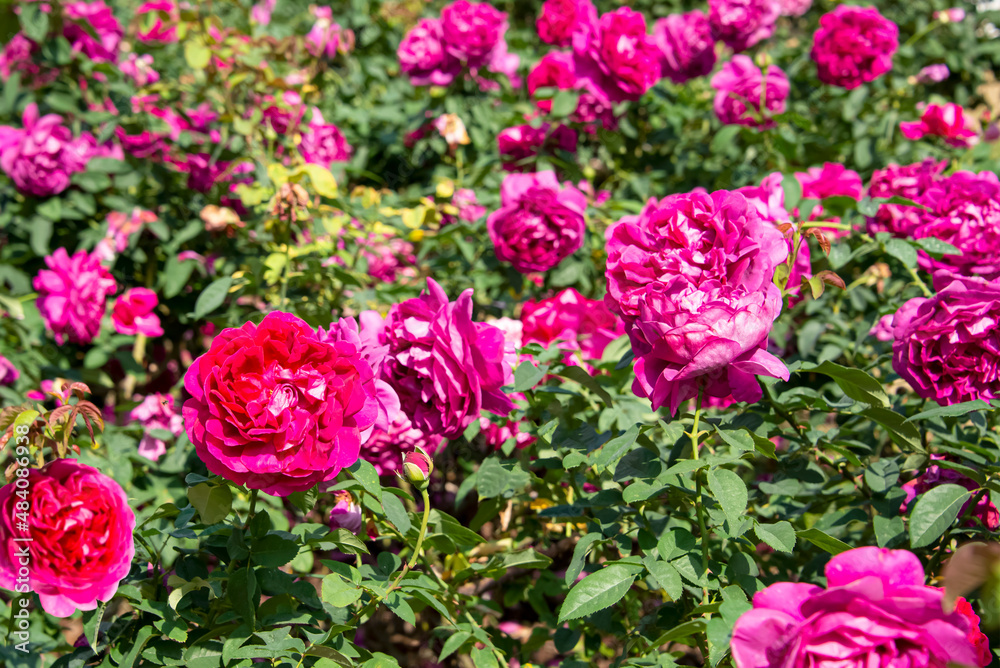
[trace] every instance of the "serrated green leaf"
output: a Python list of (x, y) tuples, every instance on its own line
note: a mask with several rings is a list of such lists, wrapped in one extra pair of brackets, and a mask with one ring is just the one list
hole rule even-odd
[(944, 484), (933, 488), (920, 496), (910, 514), (909, 523), (910, 544), (912, 548), (926, 547), (938, 539), (957, 518), (965, 503), (969, 500), (971, 493), (962, 486), (954, 484)]
[(325, 602), (337, 608), (343, 608), (349, 606), (358, 600), (363, 595), (363, 590), (352, 583), (348, 582), (340, 575), (336, 573), (331, 573), (324, 577), (321, 584), (321, 599)]
[(201, 318), (211, 313), (223, 304), (233, 283), (233, 279), (227, 275), (214, 281), (205, 288), (198, 297), (195, 304), (194, 313), (194, 318)]
[(716, 469), (708, 472), (708, 484), (713, 496), (722, 508), (732, 528), (738, 526), (741, 517), (745, 514), (749, 498), (746, 486), (742, 479), (735, 473), (727, 469)]
[(559, 611), (558, 623), (587, 616), (617, 603), (627, 592), (642, 568), (631, 564), (611, 564), (587, 576), (573, 587), (567, 595)]
[(608, 470), (615, 466), (624, 455), (635, 443), (640, 432), (639, 425), (635, 424), (624, 433), (612, 439), (606, 443), (595, 453), (591, 453), (591, 457), (593, 457), (595, 466), (600, 470)]
[(780, 552), (793, 553), (796, 541), (796, 534), (794, 529), (790, 523), (786, 521), (780, 521), (773, 524), (765, 524), (755, 523), (755, 532), (758, 538), (772, 548)]

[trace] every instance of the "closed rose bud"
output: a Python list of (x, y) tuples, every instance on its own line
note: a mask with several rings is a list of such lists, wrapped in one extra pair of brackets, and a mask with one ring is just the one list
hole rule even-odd
[(419, 446), (415, 451), (409, 452), (404, 455), (403, 462), (403, 468), (404, 476), (412, 483), (418, 485), (426, 484), (433, 469), (433, 464), (431, 459)]

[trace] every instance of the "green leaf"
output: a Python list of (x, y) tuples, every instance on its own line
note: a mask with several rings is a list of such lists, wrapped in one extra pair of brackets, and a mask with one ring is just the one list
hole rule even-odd
[(644, 559), (644, 563), (659, 586), (673, 600), (679, 600), (683, 594), (683, 585), (680, 574), (673, 565), (661, 559)]
[(545, 375), (545, 371), (535, 367), (531, 362), (526, 360), (519, 365), (515, 371), (514, 381), (514, 392), (524, 392), (535, 387), (538, 383)]
[(652, 647), (659, 647), (671, 641), (689, 637), (693, 637), (705, 631), (707, 623), (706, 619), (694, 619), (676, 626), (665, 632), (649, 645)]
[(132, 170), (131, 166), (125, 161), (106, 157), (93, 158), (86, 164), (86, 170), (92, 172), (110, 174), (123, 174)]
[(511, 498), (519, 491), (528, 485), (532, 479), (532, 475), (521, 467), (520, 463), (514, 460), (501, 463), (497, 457), (488, 457), (482, 464), (477, 474), (476, 486), (480, 497), (484, 499), (498, 497)]
[(912, 416), (906, 419), (905, 422), (913, 422), (941, 417), (953, 417), (962, 416), (974, 411), (981, 410), (991, 410), (990, 404), (985, 401), (980, 399), (944, 406), (940, 406), (923, 411)]
[(564, 118), (569, 116), (577, 109), (579, 97), (579, 92), (571, 90), (559, 90), (552, 99), (552, 105), (550, 115), (556, 118)]
[(612, 439), (603, 445), (599, 450), (591, 454), (594, 458), (596, 467), (600, 470), (607, 470), (612, 468), (636, 442), (639, 434), (639, 425), (635, 424), (624, 433)]
[(100, 603), (95, 610), (83, 612), (82, 616), (84, 636), (92, 649), (96, 652), (100, 625), (108, 605), (109, 601), (105, 601)]
[(381, 503), (383, 500), (382, 490), (378, 473), (372, 464), (366, 460), (360, 458), (347, 469), (356, 480), (361, 483), (362, 487), (370, 494), (376, 498)]
[(558, 623), (587, 616), (615, 604), (626, 594), (642, 568), (632, 564), (611, 564), (587, 576), (573, 587), (567, 595), (559, 611)]
[(471, 655), (475, 668), (499, 668), (499, 664), (492, 650), (488, 647), (478, 648), (472, 648)]
[(598, 383), (597, 379), (580, 366), (566, 366), (558, 375), (576, 382), (590, 390), (599, 396), (606, 405), (612, 405), (613, 401), (609, 393)]
[(774, 524), (755, 524), (755, 532), (758, 538), (769, 546), (777, 551), (788, 553), (792, 553), (794, 549), (796, 541), (796, 534), (794, 529), (790, 523), (786, 521), (781, 521)]
[(755, 440), (747, 430), (730, 430), (718, 429), (717, 432), (723, 441), (735, 449), (742, 452), (747, 452), (755, 450)]
[(847, 396), (857, 401), (884, 408), (888, 408), (890, 404), (886, 393), (881, 383), (861, 369), (845, 367), (828, 361), (819, 364), (805, 363), (798, 368), (798, 373), (819, 373), (833, 378)]
[(827, 552), (833, 555), (852, 549), (851, 546), (833, 537), (818, 529), (812, 528), (796, 532), (797, 537), (808, 541)]
[(299, 550), (298, 544), (294, 541), (275, 534), (270, 534), (252, 542), (251, 549), (251, 561), (256, 564), (268, 567), (277, 568), (285, 565), (295, 558)]
[(195, 70), (203, 70), (209, 65), (211, 56), (211, 51), (206, 45), (199, 41), (195, 40), (190, 40), (185, 44), (184, 51), (184, 57), (190, 67)]
[(213, 281), (209, 286), (204, 289), (198, 297), (195, 304), (194, 313), (194, 318), (201, 318), (211, 313), (221, 306), (225, 300), (232, 285), (233, 281), (232, 277), (226, 276)]
[(213, 485), (209, 483), (201, 483), (188, 490), (188, 499), (195, 508), (204, 523), (210, 525), (221, 522), (231, 513), (233, 497), (231, 488), (227, 485)]
[(894, 547), (902, 541), (906, 534), (906, 528), (902, 517), (898, 517), (889, 518), (879, 515), (874, 517), (873, 524), (877, 542), (879, 547), (888, 548)]
[(716, 469), (708, 472), (708, 485), (714, 497), (720, 504), (732, 528), (737, 527), (746, 511), (748, 500), (748, 492), (744, 481), (733, 471), (726, 469)]
[(237, 569), (229, 578), (227, 589), (227, 595), (234, 609), (249, 626), (254, 627), (256, 616), (255, 595), (258, 588), (257, 582), (253, 570), (248, 567)]
[(789, 212), (797, 207), (802, 198), (802, 187), (797, 177), (793, 174), (783, 174), (781, 184), (784, 194), (784, 206)]
[(882, 459), (872, 462), (865, 470), (864, 477), (867, 485), (875, 494), (882, 494), (897, 484), (900, 476), (900, 469), (898, 463), (891, 459)]
[(335, 178), (329, 169), (318, 164), (308, 163), (301, 168), (308, 173), (314, 189), (316, 193), (325, 198), (334, 200), (337, 196), (337, 186)]
[(358, 600), (363, 595), (363, 590), (352, 583), (348, 582), (340, 575), (336, 573), (332, 573), (325, 576), (322, 581), (321, 588), (321, 599), (325, 602), (337, 608), (344, 608), (349, 606)]
[(945, 484), (933, 488), (919, 497), (910, 515), (909, 526), (910, 543), (912, 548), (925, 547), (937, 540), (957, 518), (964, 504), (969, 500), (971, 493), (962, 486), (954, 484)]
[(472, 634), (466, 631), (457, 631), (446, 640), (439, 656), (438, 661), (440, 663), (460, 649), (465, 643), (472, 639)]
[(47, 11), (43, 11), (42, 7), (42, 3), (33, 3), (23, 2), (19, 3), (20, 9), (19, 19), (21, 28), (27, 38), (37, 43), (45, 43), (49, 28), (49, 17)]
[(892, 410), (870, 406), (861, 413), (870, 418), (885, 428), (889, 436), (895, 443), (908, 449), (923, 452), (924, 449), (919, 431), (914, 424), (906, 421), (903, 416)]
[(603, 537), (601, 533), (594, 532), (587, 534), (580, 538), (574, 548), (570, 564), (567, 568), (564, 579), (567, 586), (571, 586), (582, 571), (585, 563), (586, 557), (594, 543)]
[(399, 591), (394, 591), (386, 598), (385, 603), (386, 607), (388, 608), (402, 620), (412, 625), (416, 625), (416, 618), (415, 614), (410, 606)]
[(918, 259), (917, 252), (911, 243), (902, 239), (893, 238), (886, 242), (885, 247), (888, 254), (899, 260), (906, 266), (912, 268), (916, 268)]
[(927, 253), (934, 256), (951, 255), (959, 256), (962, 255), (962, 251), (954, 246), (937, 238), (931, 237), (926, 237), (914, 240), (917, 245)]
[(401, 500), (393, 494), (384, 494), (382, 500), (383, 509), (388, 520), (404, 535), (409, 531), (412, 525), (408, 514)]

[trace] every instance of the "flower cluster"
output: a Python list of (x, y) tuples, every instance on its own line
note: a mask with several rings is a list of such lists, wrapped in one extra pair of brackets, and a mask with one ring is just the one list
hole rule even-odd
[(565, 351), (565, 362), (578, 365), (581, 360), (600, 360), (609, 343), (624, 334), (624, 322), (609, 311), (604, 301), (587, 299), (574, 289), (569, 288), (548, 299), (524, 302), (521, 314), (523, 343), (537, 342), (547, 346), (558, 341), (559, 348)]
[(66, 342), (85, 344), (90, 343), (98, 334), (105, 311), (107, 298), (117, 290), (117, 284), (96, 253), (90, 255), (84, 250), (77, 251), (73, 256), (69, 256), (64, 248), (60, 248), (44, 259), (49, 269), (40, 271), (32, 283), (39, 294), (38, 307), (49, 331), (60, 345)]

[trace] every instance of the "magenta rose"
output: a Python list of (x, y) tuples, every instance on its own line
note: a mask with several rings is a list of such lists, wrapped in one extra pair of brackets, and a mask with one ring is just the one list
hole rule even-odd
[(948, 103), (943, 105), (933, 104), (928, 105), (922, 115), (920, 120), (915, 122), (900, 122), (900, 130), (904, 137), (911, 140), (918, 140), (926, 136), (934, 136), (941, 137), (950, 145), (960, 147), (969, 146), (972, 138), (976, 136), (976, 131), (970, 127), (971, 119), (967, 118), (963, 109), (959, 104)]
[(582, 27), (586, 28), (592, 26), (597, 20), (597, 12), (590, 0), (545, 0), (536, 24), (540, 39), (544, 42), (558, 46), (567, 46), (571, 44), (573, 33)]
[(864, 189), (861, 177), (857, 172), (846, 168), (843, 164), (826, 162), (822, 167), (811, 167), (805, 172), (796, 172), (795, 176), (802, 186), (802, 198), (822, 199), (839, 196), (848, 197), (855, 200), (860, 200), (864, 194)]
[(8, 386), (13, 384), (20, 376), (18, 369), (14, 366), (12, 362), (2, 355), (0, 355), (0, 385)]
[[(924, 194), (941, 176), (947, 166), (947, 160), (937, 162), (930, 157), (921, 162), (905, 166), (892, 164), (881, 170), (875, 170), (869, 183), (868, 195), (873, 198), (890, 198), (898, 195), (914, 201)], [(917, 207), (894, 204), (882, 204), (874, 218), (868, 218), (868, 232), (872, 235), (885, 230), (898, 237), (909, 237), (923, 220), (923, 210)]]
[(655, 22), (653, 29), (653, 37), (660, 52), (661, 75), (678, 84), (711, 73), (716, 63), (715, 43), (708, 17), (698, 9), (684, 14), (672, 14)]
[(256, 326), (251, 321), (239, 328), (227, 328), (214, 337), (210, 350), (195, 360), (185, 375), (185, 387), (190, 395), (182, 411), (188, 436), (210, 471), (242, 485), (280, 496), (306, 490), (318, 483), (335, 477), (341, 469), (354, 463), (378, 421), (388, 423), (381, 411), (375, 374), (355, 342), (323, 340), (310, 326), (294, 315), (272, 311)]
[(181, 414), (176, 411), (172, 396), (159, 393), (154, 393), (147, 396), (129, 412), (129, 419), (140, 423), (145, 431), (138, 448), (138, 453), (154, 462), (166, 452), (166, 443), (152, 434), (152, 430), (162, 430), (170, 432), (175, 437), (180, 435), (184, 430), (184, 423)]
[(331, 510), (329, 517), (329, 524), (332, 529), (342, 528), (360, 536), (363, 526), (363, 520), (362, 509), (355, 501), (349, 492), (341, 490), (333, 493), (337, 503)]
[(945, 255), (938, 259), (920, 253), (921, 266), (930, 271), (944, 270), (967, 276), (979, 276), (991, 280), (1000, 278), (1000, 180), (995, 173), (986, 171), (977, 174), (961, 171), (935, 181), (916, 201), (928, 208), (921, 213), (922, 223), (912, 232), (913, 238), (935, 238), (948, 243), (962, 251), (962, 255)]
[(522, 330), (521, 335), (524, 342), (537, 342), (547, 346), (559, 340), (559, 347), (566, 351), (565, 362), (578, 365), (579, 360), (600, 360), (608, 344), (625, 333), (624, 323), (610, 311), (602, 300), (587, 299), (573, 288), (567, 288), (553, 297), (536, 302), (530, 300), (525, 302), (521, 314)]
[(177, 24), (180, 20), (178, 4), (173, 0), (152, 0), (144, 3), (136, 10), (136, 15), (143, 17), (142, 26), (137, 33), (137, 38), (140, 42), (161, 43), (177, 42)]
[(121, 334), (132, 335), (142, 334), (148, 337), (158, 337), (164, 334), (159, 318), (154, 311), (159, 302), (155, 292), (146, 288), (133, 288), (118, 297), (112, 311), (112, 321), (117, 332)]
[(322, 165), (328, 168), (335, 162), (345, 162), (350, 160), (353, 150), (341, 131), (336, 125), (326, 123), (319, 109), (314, 106), (311, 120), (303, 133), (299, 149), (306, 162)]
[(548, 271), (582, 247), (586, 230), (585, 213), (587, 204), (586, 197), (570, 183), (561, 186), (554, 172), (546, 171), (532, 174), (511, 174), (506, 176), (501, 186), (501, 207), (488, 216), (487, 229), (499, 260), (511, 263), (518, 272)]
[(65, 21), (63, 28), (63, 35), (71, 44), (73, 51), (81, 53), (94, 61), (115, 63), (118, 59), (118, 50), (123, 34), (123, 29), (113, 13), (111, 8), (101, 0), (87, 2), (81, 1), (73, 2), (63, 6), (63, 14)]
[(513, 380), (514, 349), (506, 345), (503, 332), (495, 326), (472, 321), (472, 289), (463, 292), (455, 302), (450, 302), (442, 288), (432, 279), (428, 279), (428, 290), (417, 297), (392, 306), (386, 317), (380, 340), (388, 345), (389, 351), (382, 367), (382, 378), (392, 386), (399, 396), (402, 411), (420, 432), (449, 439), (457, 438), (483, 410), (506, 416), (514, 407), (501, 388)]
[(400, 412), (386, 430), (376, 428), (362, 453), (362, 458), (372, 463), (379, 475), (390, 475), (400, 471), (405, 453), (414, 452), (418, 446), (430, 454), (436, 453), (444, 444), (445, 440), (426, 433), (416, 428), (406, 416)]
[(1000, 346), (997, 341), (996, 330), (1000, 323), (1000, 284), (975, 277), (963, 277), (941, 272), (935, 276), (935, 285), (939, 290), (933, 297), (911, 299), (898, 309), (893, 320), (893, 369), (910, 384), (919, 396), (947, 405), (980, 399), (987, 401), (1000, 398)]
[[(110, 601), (118, 588), (119, 582), (129, 573), (134, 554), (133, 531), (136, 525), (135, 517), (124, 491), (118, 483), (95, 469), (71, 459), (58, 459), (39, 469), (29, 468), (27, 478), (17, 478), (0, 490), (0, 587), (14, 591), (27, 584), (29, 590), (37, 593), (44, 612), (57, 617), (68, 617), (78, 610), (95, 610), (99, 601)], [(16, 492), (23, 489), (30, 490), (30, 509), (24, 512), (18, 504), (22, 500)], [(18, 513), (28, 512), (27, 531), (14, 522)], [(27, 583), (21, 574), (27, 561)], [(17, 538), (31, 538), (30, 542), (17, 542)], [(24, 488), (16, 480), (26, 480)]]
[[(527, 82), (529, 94), (534, 95), (536, 90), (546, 87), (555, 88), (559, 90), (573, 90), (580, 92), (577, 107), (570, 116), (571, 120), (585, 125), (585, 130), (591, 133), (596, 133), (595, 122), (599, 122), (605, 129), (613, 129), (616, 125), (611, 102), (602, 92), (594, 88), (590, 81), (577, 78), (573, 53), (565, 52), (549, 52), (539, 61), (529, 74)], [(536, 106), (545, 113), (551, 112), (552, 100), (536, 100)]]
[(637, 100), (651, 88), (660, 77), (660, 52), (653, 40), (647, 33), (645, 19), (642, 14), (627, 7), (622, 7), (614, 11), (602, 15), (596, 24), (588, 29), (577, 31), (573, 36), (573, 47), (576, 73), (589, 89), (598, 91), (606, 98), (614, 102)]
[(45, 197), (59, 193), (69, 187), (71, 174), (84, 171), (93, 151), (92, 144), (83, 138), (74, 138), (69, 128), (64, 125), (62, 117), (53, 113), (39, 117), (37, 105), (31, 102), (24, 110), (22, 120), (23, 128), (0, 126), (0, 167), (13, 181), (16, 187), (25, 194)]
[(714, 100), (714, 110), (722, 124), (735, 124), (753, 127), (771, 127), (775, 125), (771, 117), (784, 112), (789, 91), (789, 82), (783, 70), (775, 65), (768, 65), (766, 76), (748, 56), (737, 54), (711, 78), (711, 84), (717, 91)]
[(507, 29), (507, 15), (485, 2), (470, 2), (466, 0), (458, 0), (443, 8), (441, 15), (442, 41), (447, 52), (471, 69), (479, 68), (488, 64), (492, 53), (504, 40), (504, 35)]
[(423, 19), (405, 35), (397, 51), (401, 71), (409, 76), (412, 85), (417, 86), (431, 85), (444, 86), (449, 85), (461, 70), (461, 63), (445, 49), (442, 26), (440, 19)]
[(954, 612), (943, 611), (944, 590), (925, 585), (925, 574), (919, 559), (909, 551), (859, 547), (833, 556), (826, 566), (827, 589), (806, 583), (780, 582), (754, 594), (753, 607), (738, 619), (733, 630), (731, 649), (737, 668), (910, 668), (914, 667), (943, 668), (948, 665), (985, 666), (991, 662), (988, 641), (979, 629), (979, 620), (963, 598)]
[(526, 171), (532, 169), (532, 165), (526, 163), (541, 152), (550, 152), (556, 149), (571, 152), (576, 152), (578, 139), (576, 132), (566, 125), (552, 125), (544, 123), (536, 129), (528, 124), (506, 128), (497, 135), (498, 148), (505, 171)]
[(768, 38), (773, 35), (780, 8), (779, 0), (709, 0), (709, 19), (715, 37), (737, 52), (743, 51)]
[(118, 289), (115, 280), (101, 262), (97, 254), (89, 254), (84, 250), (79, 250), (71, 258), (63, 247), (45, 258), (48, 270), (41, 270), (34, 280), (33, 287), (39, 293), (37, 305), (48, 330), (52, 333), (57, 343), (61, 345), (66, 342), (88, 344), (98, 335), (106, 307), (106, 300)]
[(820, 18), (820, 26), (814, 36), (812, 59), (817, 63), (819, 81), (851, 90), (892, 70), (892, 57), (898, 48), (898, 28), (893, 22), (883, 17), (875, 7), (861, 7), (849, 5), (840, 5)]

